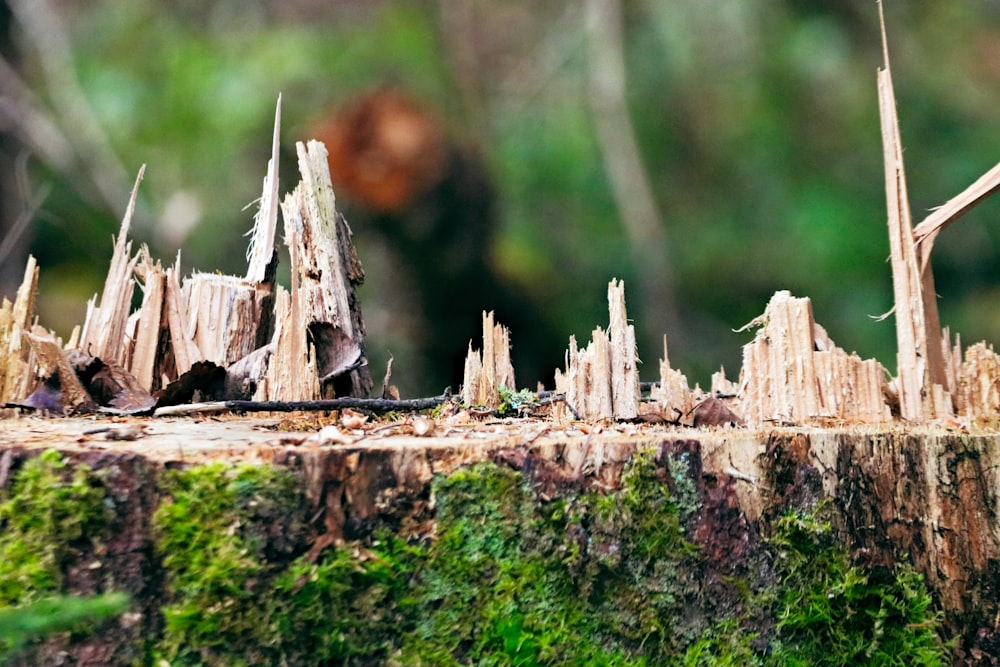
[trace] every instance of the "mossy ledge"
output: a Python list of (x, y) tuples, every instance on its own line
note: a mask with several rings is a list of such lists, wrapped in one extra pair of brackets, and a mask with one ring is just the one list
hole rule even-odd
[[(835, 447), (797, 434), (776, 432), (759, 437), (754, 475), (716, 470), (726, 435), (592, 441), (581, 454), (573, 443), (511, 444), (464, 452), (461, 447), (273, 448), (264, 463), (157, 464), (136, 453), (5, 448), (0, 458), (0, 605), (9, 609), (59, 594), (90, 595), (122, 590), (132, 598), (127, 613), (5, 653), (8, 664), (127, 665), (927, 665), (974, 664), (996, 653), (987, 603), (978, 608), (968, 600), (989, 595), (995, 580), (962, 595), (962, 609), (947, 605), (953, 590), (921, 569), (928, 561), (904, 552), (914, 541), (871, 520), (873, 502), (859, 463), (852, 500), (833, 492), (809, 446), (850, 462), (846, 436)], [(946, 444), (962, 464), (991, 444), (958, 438)]]

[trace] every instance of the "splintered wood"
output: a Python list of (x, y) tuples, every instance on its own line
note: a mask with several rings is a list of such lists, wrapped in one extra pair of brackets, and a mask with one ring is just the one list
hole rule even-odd
[(951, 415), (945, 387), (946, 380), (940, 341), (940, 327), (932, 272), (929, 266), (922, 272), (917, 252), (908, 197), (899, 128), (883, 23), (884, 67), (878, 71), (878, 89), (885, 169), (885, 180), (897, 339), (897, 357), (898, 387), (901, 416), (908, 420), (925, 420)]
[(500, 387), (516, 390), (515, 376), (510, 356), (510, 339), (509, 332), (504, 326), (494, 323), (494, 314), (484, 312), (482, 320), (483, 328), (483, 347), (481, 352), (473, 349), (470, 341), (465, 365), (463, 387), (463, 398), (466, 405), (498, 408), (501, 402)]
[(746, 326), (760, 326), (754, 340), (745, 346), (739, 392), (741, 414), (748, 422), (760, 424), (771, 421), (799, 423), (818, 418), (830, 418), (858, 422), (886, 422), (892, 417), (885, 397), (887, 390), (886, 371), (876, 360), (864, 360), (833, 345), (825, 331), (814, 322), (810, 299), (792, 297), (788, 291), (781, 291), (773, 296), (763, 315)]
[(145, 164), (140, 169), (118, 235), (115, 240), (114, 250), (99, 306), (96, 302), (96, 295), (87, 303), (87, 313), (79, 347), (88, 353), (127, 366), (127, 357), (131, 351), (130, 346), (123, 345), (126, 335), (126, 326), (129, 315), (133, 290), (133, 274), (140, 257), (131, 257), (131, 241), (127, 240), (139, 185), (145, 172)]
[[(300, 401), (339, 396), (367, 397), (372, 385), (364, 349), (364, 325), (354, 289), (364, 278), (346, 222), (337, 210), (322, 144), (297, 145), (303, 180), (284, 201), (285, 236), (292, 262), (292, 293), (275, 286), (277, 259), (274, 242), (278, 213), (278, 145), (280, 114), (279, 99), (270, 161), (252, 237), (246, 278), (199, 272), (180, 282), (180, 262), (166, 269), (151, 258), (146, 246), (133, 256), (129, 234), (138, 188), (146, 167), (140, 170), (113, 249), (111, 264), (101, 296), (90, 301), (78, 345), (70, 341), (81, 367), (106, 369), (102, 387), (83, 388), (75, 379), (53, 336), (39, 327), (29, 334), (38, 271), (32, 258), (14, 305), (5, 302), (0, 312), (0, 402), (55, 412), (96, 405), (91, 394), (113, 385), (118, 394), (99, 404), (128, 411), (149, 410), (157, 401), (151, 395), (187, 378), (188, 384), (164, 393), (177, 396), (210, 395), (214, 398)], [(136, 278), (142, 283), (142, 305), (130, 313)]]
[(368, 396), (373, 384), (365, 355), (364, 341), (365, 329), (355, 288), (363, 282), (364, 275), (351, 238), (351, 232), (344, 217), (337, 211), (325, 147), (320, 142), (311, 141), (307, 144), (297, 143), (297, 150), (302, 181), (285, 199), (281, 206), (284, 219), (286, 240), (292, 260), (295, 277), (288, 318), (282, 325), (284, 333), (302, 338), (295, 342), (297, 358), (289, 358), (286, 372), (295, 374), (309, 360), (314, 362), (320, 385), (332, 394), (335, 385), (343, 390), (338, 394), (359, 397)]
[(879, 103), (885, 170), (885, 180), (898, 352), (897, 357), (897, 385), (901, 418), (912, 421), (925, 421), (954, 415), (957, 401), (953, 395), (957, 390), (954, 357), (948, 334), (941, 331), (930, 253), (935, 239), (939, 232), (1000, 187), (1000, 163), (964, 191), (931, 214), (917, 228), (913, 227), (907, 189), (902, 148), (889, 60), (888, 43), (881, 3), (879, 3), (884, 65), (877, 73)]
[(689, 387), (687, 378), (683, 373), (671, 367), (668, 355), (668, 346), (666, 336), (664, 336), (663, 345), (663, 356), (660, 362), (660, 379), (650, 391), (650, 398), (657, 404), (659, 413), (668, 419), (676, 421), (691, 413), (695, 406), (696, 396)]
[(0, 406), (28, 395), (32, 378), (32, 369), (29, 363), (27, 345), (24, 336), (29, 330), (34, 313), (34, 304), (36, 296), (39, 271), (35, 258), (29, 256), (22, 283), (17, 291), (13, 304), (5, 298), (0, 305)]
[(575, 337), (571, 336), (565, 371), (556, 370), (555, 379), (556, 391), (565, 394), (566, 402), (583, 419), (631, 419), (638, 416), (640, 394), (634, 326), (627, 323), (623, 283), (612, 279), (608, 289), (610, 324), (607, 332), (597, 327), (593, 332), (590, 345), (582, 350), (578, 348)]
[[(142, 168), (116, 238), (103, 293), (89, 302), (85, 322), (62, 351), (56, 337), (33, 322), (38, 269), (31, 258), (13, 305), (5, 300), (0, 308), (0, 405), (52, 411), (72, 410), (103, 395), (100, 405), (134, 411), (206, 397), (231, 401), (308, 401), (336, 397), (367, 397), (373, 388), (364, 346), (365, 327), (355, 289), (365, 279), (348, 224), (336, 207), (326, 148), (317, 141), (296, 144), (301, 181), (279, 204), (278, 169), (281, 102), (279, 96), (269, 162), (251, 240), (245, 278), (198, 272), (181, 281), (180, 259), (166, 269), (143, 247), (133, 256), (129, 234)], [(564, 368), (555, 370), (555, 414), (588, 420), (657, 420), (685, 426), (822, 422), (881, 423), (897, 418), (916, 423), (955, 417), (986, 423), (1000, 421), (1000, 357), (984, 342), (963, 350), (959, 339), (940, 327), (930, 255), (937, 234), (1000, 187), (1000, 163), (913, 228), (885, 28), (882, 22), (883, 64), (877, 75), (897, 343), (897, 373), (894, 379), (879, 362), (839, 349), (814, 319), (810, 300), (779, 290), (749, 327), (758, 327), (754, 339), (744, 347), (739, 383), (729, 381), (722, 370), (712, 376), (710, 394), (689, 387), (686, 375), (670, 366), (665, 338), (658, 379), (645, 399), (641, 398), (635, 330), (626, 314), (624, 284), (613, 279), (608, 287), (609, 325), (596, 328), (583, 349), (571, 335)], [(484, 311), (482, 351), (469, 348), (461, 392), (466, 405), (497, 409), (502, 403), (502, 389), (516, 390), (509, 332)], [(290, 288), (277, 285), (275, 237), (280, 209), (291, 267)], [(142, 305), (130, 312), (136, 280), (142, 287)], [(391, 395), (387, 374), (383, 396)]]

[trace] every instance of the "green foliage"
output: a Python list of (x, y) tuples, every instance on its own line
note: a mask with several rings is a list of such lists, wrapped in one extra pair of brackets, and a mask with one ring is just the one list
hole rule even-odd
[(895, 572), (866, 570), (851, 564), (846, 550), (835, 541), (826, 515), (830, 505), (824, 505), (812, 514), (789, 514), (778, 520), (772, 545), (777, 553), (782, 582), (778, 592), (778, 631), (770, 664), (813, 666), (829, 665), (942, 666), (949, 663), (949, 652), (939, 637), (941, 617), (932, 611), (932, 601), (919, 574), (906, 565), (899, 566)]
[(126, 610), (129, 604), (129, 598), (126, 594), (119, 592), (85, 598), (64, 596), (42, 599), (20, 607), (0, 608), (0, 645), (14, 652), (29, 641), (66, 631), (81, 631), (94, 626), (103, 620)]
[(86, 551), (105, 536), (110, 511), (105, 502), (107, 492), (98, 475), (84, 464), (77, 465), (71, 470), (63, 456), (55, 450), (48, 450), (26, 462), (14, 476), (9, 490), (0, 491), (0, 658), (33, 639), (68, 630), (80, 630), (122, 610), (127, 602), (123, 595), (114, 594), (88, 599), (53, 597), (63, 590), (65, 571), (77, 550)]

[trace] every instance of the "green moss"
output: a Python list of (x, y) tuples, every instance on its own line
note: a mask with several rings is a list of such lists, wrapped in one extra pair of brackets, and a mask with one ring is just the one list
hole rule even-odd
[(748, 631), (735, 619), (730, 618), (719, 621), (703, 632), (702, 636), (687, 647), (680, 664), (684, 667), (756, 667), (764, 664), (762, 656), (753, 648), (752, 643), (757, 637), (757, 633)]
[(941, 616), (932, 611), (932, 601), (920, 575), (907, 565), (890, 568), (865, 569), (851, 563), (848, 553), (834, 538), (829, 517), (832, 507), (827, 502), (814, 512), (807, 514), (793, 513), (785, 515), (776, 524), (772, 546), (775, 550), (782, 583), (776, 594), (777, 635), (770, 665), (914, 665), (935, 666), (950, 664), (950, 650), (939, 638)]
[(359, 659), (384, 659), (405, 618), (397, 609), (406, 609), (406, 561), (411, 551), (394, 539), (373, 545), (371, 549), (326, 549), (315, 564), (306, 558), (305, 506), (299, 478), (287, 470), (264, 466), (212, 464), (169, 473), (164, 484), (169, 497), (153, 515), (158, 549), (166, 571), (168, 601), (164, 607), (165, 631), (153, 653), (173, 665), (321, 664)]
[(63, 579), (63, 569), (77, 541), (93, 539), (105, 530), (109, 513), (104, 501), (106, 492), (97, 476), (85, 465), (79, 465), (71, 471), (58, 451), (50, 450), (27, 461), (14, 478), (9, 492), (0, 492), (0, 607), (20, 604), (60, 590)]
[(276, 580), (271, 599), (267, 606), (267, 626), (275, 641), (282, 646), (281, 658), (289, 665), (341, 663), (346, 664), (371, 664), (385, 661), (398, 642), (399, 635), (413, 625), (414, 601), (409, 594), (411, 565), (421, 552), (390, 536), (385, 542), (375, 542), (370, 549), (332, 549), (316, 564), (299, 559)]
[[(685, 453), (656, 459), (650, 450), (640, 452), (626, 465), (619, 489), (599, 493), (566, 479), (555, 497), (540, 498), (522, 472), (484, 462), (435, 479), (436, 531), (425, 544), (409, 544), (389, 534), (323, 551), (310, 561), (315, 537), (299, 475), (282, 468), (215, 463), (163, 475), (163, 501), (153, 517), (156, 550), (164, 572), (163, 634), (153, 638), (148, 663), (163, 660), (172, 665), (580, 665), (680, 664), (689, 667), (740, 665), (945, 665), (950, 649), (939, 640), (940, 622), (921, 577), (906, 566), (868, 570), (856, 565), (832, 533), (833, 506), (785, 516), (776, 521), (756, 580), (723, 577), (708, 587), (702, 555), (686, 536), (684, 525), (701, 511), (701, 501)], [(65, 569), (75, 553), (92, 549), (108, 528), (107, 490), (99, 475), (81, 464), (72, 469), (57, 452), (47, 452), (23, 465), (0, 501), (0, 610), (62, 592)], [(743, 604), (705, 605), (723, 585)], [(736, 610), (734, 616), (709, 617), (722, 608)]]
[(529, 489), (522, 474), (485, 462), (435, 481), (438, 536), (416, 581), (422, 611), (416, 631), (407, 638), (402, 650), (403, 664), (513, 664), (517, 665), (660, 664), (684, 641), (680, 610), (697, 592), (697, 582), (684, 578), (697, 551), (684, 537), (676, 505), (649, 452), (643, 452), (627, 466), (621, 490), (606, 494), (570, 489), (565, 497), (544, 503)]
[(527, 389), (523, 389), (519, 391), (515, 390), (504, 385), (500, 385), (498, 389), (500, 404), (497, 409), (497, 413), (502, 416), (513, 414), (517, 414), (523, 408), (534, 403), (537, 399), (536, 394)]
[[(0, 611), (9, 619), (24, 617), (10, 612), (41, 601), (63, 592), (66, 571), (76, 554), (89, 551), (105, 538), (110, 517), (110, 507), (105, 503), (107, 492), (99, 476), (83, 463), (71, 469), (59, 451), (49, 450), (27, 461), (14, 476), (9, 489), (0, 492)], [(0, 656), (22, 638), (19, 634), (0, 639)], [(59, 627), (68, 627), (73, 624), (63, 624)]]
[(129, 604), (129, 598), (125, 593), (117, 592), (108, 594), (83, 598), (70, 596), (61, 596), (42, 599), (19, 607), (0, 608), (0, 645), (8, 647), (10, 651), (15, 651), (30, 641), (62, 632), (92, 628), (102, 620), (125, 611)]
[[(921, 576), (907, 565), (869, 570), (851, 562), (850, 554), (832, 533), (833, 506), (826, 501), (812, 512), (795, 512), (784, 515), (773, 526), (774, 534), (766, 546), (775, 565), (776, 585), (752, 590), (746, 586), (746, 612), (737, 618), (716, 619), (715, 623), (687, 648), (682, 664), (688, 667), (727, 665), (810, 666), (873, 665), (905, 665), (942, 666), (950, 663), (951, 647), (940, 640), (941, 615), (933, 611), (931, 598)], [(764, 634), (749, 627), (764, 620)]]

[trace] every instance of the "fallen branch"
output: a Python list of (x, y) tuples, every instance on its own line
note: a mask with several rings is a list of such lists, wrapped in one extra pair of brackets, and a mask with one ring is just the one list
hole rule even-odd
[(306, 411), (329, 411), (350, 408), (367, 411), (378, 414), (393, 412), (421, 411), (435, 408), (451, 400), (451, 394), (446, 394), (436, 397), (398, 400), (384, 399), (368, 399), (347, 397), (323, 400), (299, 401), (259, 401), (237, 400), (197, 403), (163, 407), (154, 410), (153, 417), (184, 415), (211, 412), (283, 412)]

